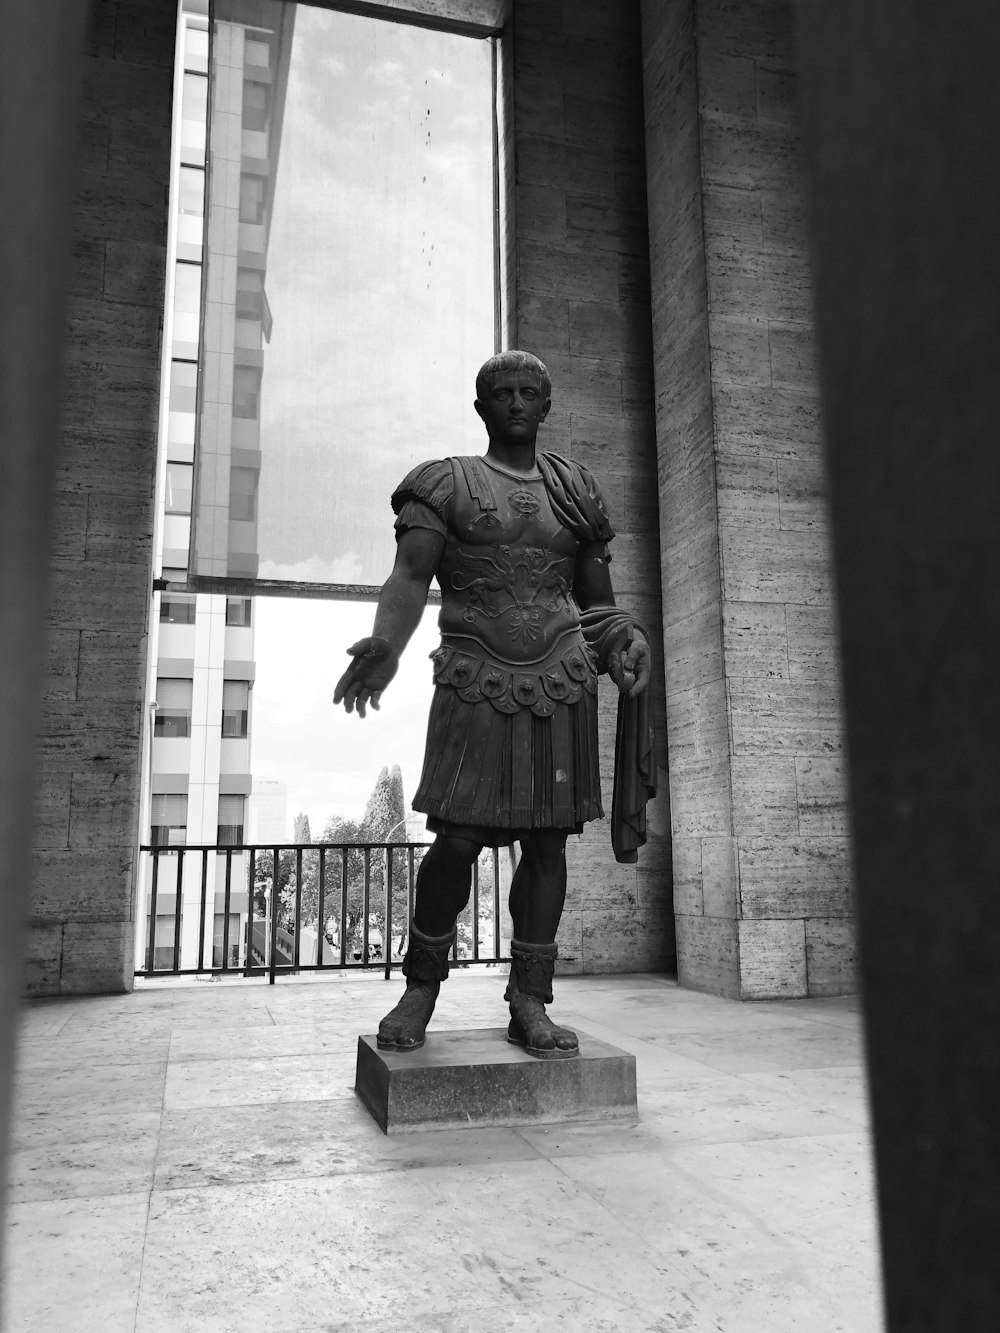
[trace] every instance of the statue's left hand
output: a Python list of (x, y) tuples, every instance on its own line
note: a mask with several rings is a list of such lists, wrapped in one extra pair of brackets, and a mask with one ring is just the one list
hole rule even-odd
[(373, 709), (378, 710), (382, 692), (396, 674), (399, 662), (399, 655), (387, 640), (379, 637), (372, 637), (359, 640), (347, 650), (354, 660), (337, 683), (333, 699), (335, 705), (343, 701), (347, 713), (353, 712), (356, 704), (358, 715), (363, 719), (366, 715), (366, 705), (369, 701)]
[(642, 694), (647, 687), (651, 676), (652, 664), (650, 649), (645, 640), (637, 635), (621, 652), (611, 652), (608, 657), (608, 670), (612, 679), (617, 685), (620, 693), (633, 697)]

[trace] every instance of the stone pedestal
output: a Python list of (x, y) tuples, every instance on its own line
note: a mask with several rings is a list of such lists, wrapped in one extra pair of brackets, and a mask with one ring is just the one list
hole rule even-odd
[(580, 1055), (574, 1059), (538, 1060), (506, 1040), (506, 1028), (428, 1033), (424, 1047), (410, 1054), (378, 1050), (375, 1035), (359, 1037), (355, 1092), (386, 1134), (426, 1129), (611, 1120), (633, 1121), (637, 1118), (635, 1056), (580, 1032)]

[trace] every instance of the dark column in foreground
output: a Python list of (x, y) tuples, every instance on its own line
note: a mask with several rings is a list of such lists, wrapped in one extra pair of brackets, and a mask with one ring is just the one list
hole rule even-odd
[(821, 356), (842, 635), (863, 981), (880, 1199), (888, 1327), (895, 1333), (993, 1333), (1000, 1308), (1000, 1152), (996, 1143), (1000, 1097), (1000, 910), (997, 834), (1000, 825), (1000, 691), (997, 678), (1000, 572), (998, 368), (1000, 364), (1000, 185), (996, 149), (1000, 94), (996, 71), (1000, 18), (993, 4), (940, 5), (929, 0), (802, 0), (799, 11)]

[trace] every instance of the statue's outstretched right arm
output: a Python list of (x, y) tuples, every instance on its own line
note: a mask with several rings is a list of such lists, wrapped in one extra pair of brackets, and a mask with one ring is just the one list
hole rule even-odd
[(358, 716), (365, 717), (368, 702), (377, 711), (383, 691), (395, 675), (401, 654), (419, 623), (427, 598), (430, 583), (439, 565), (444, 546), (444, 537), (427, 529), (414, 527), (399, 531), (394, 568), (381, 592), (371, 637), (360, 640), (348, 649), (353, 661), (337, 684), (333, 699), (335, 704), (343, 703), (348, 714), (357, 707)]

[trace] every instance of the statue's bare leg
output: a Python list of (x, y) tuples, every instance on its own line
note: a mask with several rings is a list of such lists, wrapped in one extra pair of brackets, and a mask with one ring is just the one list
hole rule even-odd
[(400, 1001), (380, 1023), (377, 1040), (380, 1049), (406, 1051), (417, 1049), (424, 1044), (426, 1028), (434, 1009), (442, 981), (447, 978), (457, 916), (467, 903), (470, 895), (472, 866), (482, 846), (469, 840), (439, 834), (422, 861), (417, 879), (415, 911), (403, 965), (406, 989)]
[(570, 1058), (578, 1054), (578, 1038), (572, 1030), (553, 1024), (545, 1012), (545, 1003), (552, 1003), (552, 980), (557, 952), (555, 938), (564, 905), (566, 890), (565, 833), (555, 830), (540, 831), (521, 842), (521, 857), (511, 886), (510, 907), (514, 930), (511, 973), (505, 997), (509, 1003), (511, 1018), (508, 1030), (508, 1040), (540, 1058)]

